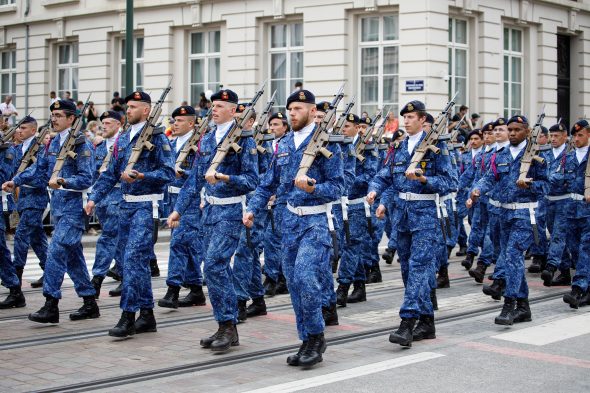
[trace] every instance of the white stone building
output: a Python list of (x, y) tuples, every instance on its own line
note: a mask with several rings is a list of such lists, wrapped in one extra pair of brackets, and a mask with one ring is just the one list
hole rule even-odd
[[(163, 112), (169, 112), (184, 99), (196, 105), (201, 92), (222, 85), (233, 89), (244, 99), (251, 97), (258, 84), (267, 77), (272, 81), (266, 96), (276, 88), (281, 105), (297, 80), (321, 98), (329, 98), (342, 82), (346, 82), (346, 96), (357, 95), (357, 112), (398, 104), (421, 98), (434, 113), (442, 108), (452, 90), (459, 90), (458, 104), (465, 103), (487, 121), (500, 114), (522, 112), (534, 118), (543, 104), (547, 107), (547, 122), (554, 122), (559, 115), (572, 122), (590, 113), (590, 0), (349, 0), (344, 2), (328, 0), (135, 0), (134, 17), (136, 86), (150, 92), (155, 99), (173, 75), (173, 88)], [(2, 95), (13, 94), (19, 112), (34, 110), (38, 118), (48, 117), (49, 91), (72, 91), (74, 98), (84, 99), (89, 92), (100, 111), (106, 108), (114, 91), (123, 91), (125, 0), (0, 0), (0, 91)]]

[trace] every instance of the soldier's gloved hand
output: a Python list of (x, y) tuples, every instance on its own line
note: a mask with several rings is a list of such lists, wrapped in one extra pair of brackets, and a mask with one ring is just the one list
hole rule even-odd
[(137, 172), (133, 170), (130, 172), (123, 172), (121, 175), (121, 179), (127, 183), (134, 183), (137, 179), (138, 181)]
[(48, 186), (53, 189), (58, 189), (63, 186), (61, 184), (61, 183), (65, 184), (65, 180), (62, 178), (57, 178), (57, 179), (49, 181)]
[(6, 192), (12, 192), (14, 191), (15, 185), (13, 181), (8, 181), (2, 184), (2, 190), (4, 190)]
[(476, 189), (472, 191), (470, 196), (469, 198), (472, 202), (472, 206), (473, 204), (473, 203), (477, 202), (478, 198), (480, 197), (481, 193), (479, 189)]
[(254, 220), (254, 216), (252, 212), (247, 212), (243, 214), (243, 216), (242, 221), (244, 226), (248, 227), (246, 228), (250, 228), (253, 226)]
[(312, 193), (315, 189), (316, 180), (309, 177), (305, 175), (300, 175), (302, 176), (298, 176), (295, 180), (295, 186), (300, 189), (308, 193)]
[(371, 205), (374, 203), (377, 196), (377, 193), (375, 191), (371, 191), (366, 197), (367, 202)]
[(470, 198), (466, 200), (465, 204), (468, 209), (470, 209), (473, 205), (474, 201)]
[(406, 178), (410, 180), (416, 180), (421, 182), (422, 183), (426, 183), (427, 179), (426, 178), (423, 174), (422, 170), (418, 169), (414, 169), (416, 170), (407, 170), (405, 173)]
[(529, 189), (532, 183), (533, 179), (531, 178), (527, 178), (523, 180), (517, 180), (517, 186), (522, 189)]
[(180, 220), (180, 215), (177, 211), (173, 211), (169, 216), (167, 220), (167, 224), (169, 228), (176, 228), (179, 226)]
[(95, 205), (94, 201), (90, 200), (89, 200), (84, 208), (85, 213), (89, 216), (91, 216), (93, 213), (95, 206)]
[(382, 204), (380, 204), (376, 210), (375, 215), (378, 219), (384, 219), (386, 214), (386, 207)]

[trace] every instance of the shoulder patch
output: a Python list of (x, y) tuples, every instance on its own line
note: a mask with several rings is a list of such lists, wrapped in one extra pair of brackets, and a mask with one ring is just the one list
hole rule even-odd
[(171, 151), (171, 148), (169, 143), (164, 143), (162, 146), (163, 150), (166, 151)]
[(91, 155), (91, 154), (90, 150), (86, 150), (86, 148), (82, 153), (82, 157), (90, 157)]
[(14, 156), (12, 153), (10, 153), (6, 155), (6, 159), (9, 160), (13, 160)]
[(448, 156), (449, 154), (449, 150), (447, 149), (441, 149), (442, 155)]
[(279, 158), (284, 157), (289, 155), (289, 153), (287, 152), (283, 152), (285, 153), (280, 153), (276, 156)]
[(257, 155), (257, 150), (256, 148), (252, 148), (251, 150), (250, 148), (250, 154), (253, 155)]

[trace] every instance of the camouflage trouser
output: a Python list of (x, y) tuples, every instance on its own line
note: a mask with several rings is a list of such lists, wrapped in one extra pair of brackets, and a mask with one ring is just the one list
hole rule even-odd
[(525, 274), (525, 265), (524, 254), (533, 242), (533, 232), (531, 224), (528, 219), (517, 218), (507, 219), (504, 214), (500, 216), (501, 228), (501, 256), (502, 262), (505, 269), (505, 277), (506, 287), (504, 296), (508, 298), (528, 298), (529, 292)]
[(282, 222), (282, 216), (285, 209), (285, 204), (277, 205), (273, 208), (274, 228), (268, 223), (263, 241), (264, 255), (264, 275), (277, 282), (280, 274), (282, 273), (282, 267), (281, 267), (283, 258), (282, 249), (282, 237), (283, 233)]
[(353, 282), (360, 281), (364, 282), (366, 278), (364, 260), (363, 245), (372, 241), (368, 233), (368, 226), (363, 205), (350, 208), (348, 212), (350, 227), (350, 244), (344, 244), (342, 257), (339, 265), (338, 274), (338, 282), (342, 284), (349, 284)]
[(4, 284), (8, 288), (15, 288), (20, 287), (18, 278), (16, 274), (16, 270), (15, 266), (12, 262), (10, 252), (6, 244), (5, 233), (5, 225), (4, 220), (1, 220), (0, 227), (0, 278)]
[(187, 285), (202, 285), (203, 279), (201, 269), (201, 264), (203, 257), (201, 233), (200, 226), (201, 218), (201, 214), (188, 214), (182, 216), (179, 227), (172, 230), (168, 268), (167, 285), (179, 287), (184, 284)]
[(14, 265), (18, 268), (24, 268), (26, 263), (29, 246), (31, 246), (36, 255), (40, 261), (40, 266), (44, 269), (47, 258), (48, 243), (46, 234), (43, 228), (43, 209), (25, 209), (20, 212), (20, 219), (16, 229), (14, 240)]
[(590, 278), (590, 217), (569, 219), (570, 234), (568, 237), (568, 245), (572, 253), (573, 258), (576, 263), (576, 271), (571, 284), (579, 287), (584, 291), (588, 290)]
[(237, 299), (243, 301), (264, 296), (265, 291), (262, 285), (262, 279), (260, 259), (260, 254), (262, 250), (262, 243), (268, 216), (263, 214), (256, 217), (253, 227), (251, 229), (251, 245), (248, 245), (245, 227), (243, 228), (237, 248), (234, 256), (233, 271), (234, 288), (235, 288)]
[(101, 234), (96, 243), (96, 250), (95, 261), (91, 273), (95, 276), (105, 277), (114, 257), (117, 265), (120, 265), (124, 248), (124, 245), (119, 245), (119, 205), (115, 203), (97, 207), (96, 214), (99, 220), (102, 230)]

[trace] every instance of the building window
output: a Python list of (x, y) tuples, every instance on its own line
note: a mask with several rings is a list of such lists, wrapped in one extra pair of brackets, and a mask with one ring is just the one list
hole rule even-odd
[(58, 45), (58, 63), (57, 67), (58, 75), (58, 97), (64, 97), (66, 91), (71, 92), (71, 98), (74, 100), (78, 100), (78, 43), (69, 43), (67, 44), (62, 44)]
[(271, 93), (276, 90), (276, 96), (274, 109), (277, 110), (285, 104), (287, 98), (295, 88), (295, 84), (299, 82), (303, 83), (303, 66), (304, 62), (303, 45), (303, 23), (292, 23), (290, 24), (278, 24), (270, 26), (269, 64), (271, 85)]
[(504, 105), (504, 116), (508, 118), (512, 116), (523, 112), (522, 102), (523, 68), (523, 52), (522, 31), (514, 28), (504, 28), (503, 42), (503, 57)]
[(5, 5), (15, 4), (15, 0), (0, 0), (0, 6)]
[[(133, 62), (135, 65), (134, 76), (135, 82), (134, 91), (143, 91), (144, 73), (144, 37), (135, 37), (134, 48), (133, 47), (134, 57)], [(120, 74), (120, 92), (126, 92), (126, 40), (121, 38)]]
[(360, 17), (359, 49), (360, 53), (359, 60), (360, 78), (359, 82), (360, 90), (360, 112), (366, 112), (371, 116), (380, 108), (390, 107), (393, 113), (398, 113), (399, 91), (399, 24), (397, 15)]
[(221, 55), (220, 46), (220, 30), (204, 32), (195, 32), (190, 34), (190, 53), (189, 51), (190, 73), (189, 77), (190, 83), (190, 103), (194, 106), (198, 106), (201, 94), (208, 90), (215, 92), (220, 89), (220, 59)]
[(9, 50), (1, 52), (0, 85), (0, 99), (3, 103), (6, 96), (11, 95), (12, 97), (12, 104), (16, 105), (16, 50)]
[(451, 18), (449, 20), (448, 47), (449, 65), (448, 74), (449, 78), (448, 83), (448, 90), (449, 98), (452, 98), (455, 93), (458, 93), (455, 101), (457, 105), (469, 105), (468, 88), (468, 25), (466, 20)]

